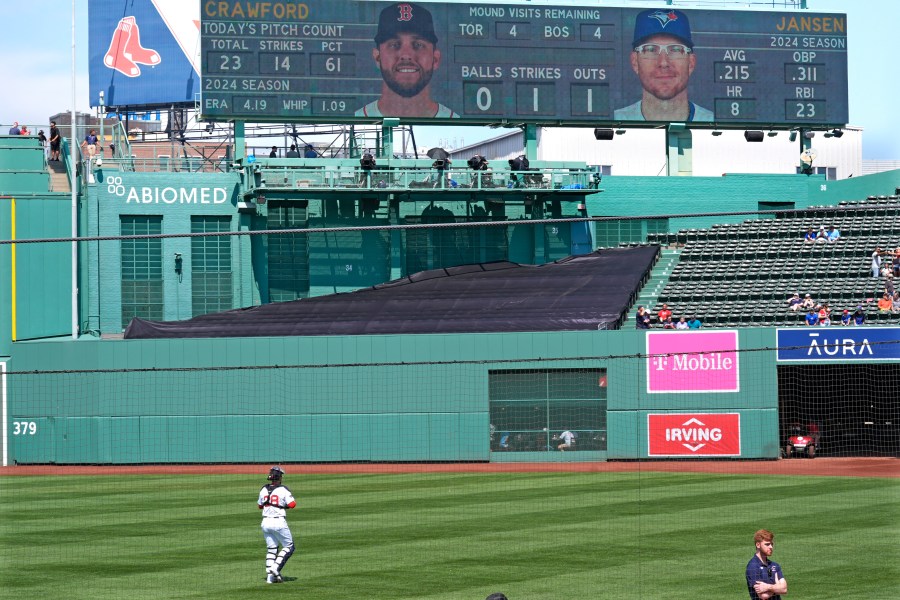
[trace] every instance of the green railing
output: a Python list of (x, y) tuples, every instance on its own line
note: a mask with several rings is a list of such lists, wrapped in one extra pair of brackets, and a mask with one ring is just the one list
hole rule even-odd
[(131, 172), (200, 172), (207, 173), (232, 171), (231, 164), (222, 158), (213, 159), (200, 156), (177, 156), (173, 157), (162, 155), (151, 158), (142, 158), (120, 155), (118, 145), (114, 158), (103, 158), (102, 168), (106, 171)]
[(479, 171), (460, 169), (439, 170), (431, 167), (410, 167), (366, 169), (356, 166), (336, 164), (322, 164), (321, 160), (311, 159), (300, 165), (245, 164), (247, 187), (244, 193), (253, 193), (257, 191), (282, 191), (303, 189), (326, 190), (364, 189), (373, 190), (429, 190), (464, 191), (479, 190), (502, 191), (579, 191), (582, 196), (586, 190), (595, 190), (599, 181), (592, 169), (550, 168), (534, 169), (526, 172), (509, 170)]

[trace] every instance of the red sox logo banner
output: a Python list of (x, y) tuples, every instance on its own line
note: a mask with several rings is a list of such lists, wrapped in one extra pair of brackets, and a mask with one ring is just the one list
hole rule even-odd
[(740, 413), (665, 413), (663, 414), (648, 414), (647, 434), (648, 438), (648, 456), (670, 457), (717, 456), (741, 456)]
[(140, 40), (140, 29), (134, 16), (127, 16), (120, 19), (113, 33), (108, 50), (104, 57), (104, 62), (107, 67), (115, 70), (129, 77), (138, 77), (141, 73), (140, 65), (147, 65), (154, 66), (161, 62), (160, 56), (155, 50), (143, 47)]

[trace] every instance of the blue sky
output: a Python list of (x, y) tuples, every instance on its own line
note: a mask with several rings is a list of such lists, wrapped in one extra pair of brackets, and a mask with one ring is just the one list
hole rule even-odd
[[(0, 41), (0, 80), (8, 82), (0, 99), (0, 125), (16, 121), (44, 126), (50, 114), (71, 110), (72, 86), (72, 0), (27, 0), (23, 2), (2, 0), (7, 23)], [(848, 14), (849, 84), (850, 124), (865, 128), (863, 158), (900, 160), (900, 125), (890, 108), (900, 101), (900, 79), (897, 75), (894, 20), (898, 4), (896, 0), (806, 0), (810, 11), (843, 12)], [(87, 53), (87, 0), (76, 0), (76, 108), (81, 111), (89, 111)], [(416, 127), (416, 136), (419, 147), (435, 146), (442, 138), (468, 144), (497, 135), (498, 131), (479, 127), (450, 128)], [(663, 1), (654, 4), (631, 2), (597, 2), (596, 5), (665, 6)], [(759, 0), (727, 4), (731, 8), (740, 9), (768, 4)], [(691, 4), (679, 3), (687, 7), (714, 8), (710, 2)], [(566, 0), (551, 2), (564, 6)], [(576, 4), (592, 4), (581, 0)]]

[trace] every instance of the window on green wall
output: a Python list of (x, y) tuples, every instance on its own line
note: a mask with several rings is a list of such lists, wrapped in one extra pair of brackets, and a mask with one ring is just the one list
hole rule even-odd
[(668, 231), (669, 224), (668, 219), (627, 219), (629, 220), (605, 221), (598, 221), (595, 227), (597, 238), (597, 246), (602, 247), (612, 247), (617, 246), (621, 243), (632, 243), (645, 242), (647, 234), (663, 233)]
[[(310, 284), (309, 273), (309, 263), (308, 234), (288, 234), (282, 235), (266, 235), (269, 290), (269, 302), (288, 301), (308, 297)], [(287, 203), (271, 202), (268, 209), (267, 230), (282, 229), (306, 228), (308, 224), (308, 206), (301, 206), (297, 203)]]
[(557, 451), (562, 433), (567, 430), (575, 434), (575, 441), (570, 450), (606, 450), (607, 430), (606, 408), (607, 402), (606, 371), (602, 369), (561, 369), (557, 370), (525, 370), (491, 371), (489, 375), (489, 391), (491, 435), (491, 451), (517, 452), (528, 451)]
[[(194, 316), (233, 309), (233, 283), (231, 249), (231, 236), (206, 236), (191, 238), (192, 312)], [(230, 232), (231, 216), (191, 216), (191, 233), (201, 233)]]
[[(134, 317), (161, 321), (163, 313), (162, 238), (138, 239), (121, 240), (121, 290), (122, 324), (124, 329)], [(120, 219), (120, 230), (122, 236), (137, 235), (157, 235), (162, 233), (162, 216), (128, 216), (122, 215)]]
[(767, 213), (761, 211), (773, 210), (771, 211), (782, 210), (791, 210), (795, 209), (795, 202), (778, 202), (760, 201), (758, 204), (758, 209), (760, 212), (757, 217), (760, 219), (773, 219), (779, 216), (774, 213)]

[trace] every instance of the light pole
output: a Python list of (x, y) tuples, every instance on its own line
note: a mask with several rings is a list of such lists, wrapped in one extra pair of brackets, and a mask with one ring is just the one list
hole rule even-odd
[(69, 143), (70, 157), (69, 173), (71, 185), (71, 236), (73, 240), (71, 246), (71, 335), (73, 340), (78, 339), (79, 329), (78, 276), (78, 244), (75, 240), (78, 236), (78, 208), (77, 195), (78, 191), (76, 170), (77, 148), (77, 138), (76, 131), (77, 117), (76, 104), (77, 100), (76, 89), (76, 0), (72, 0), (72, 23), (71, 30), (72, 52), (72, 95), (71, 122)]
[(99, 109), (100, 131), (100, 153), (102, 157), (105, 140), (104, 133), (104, 124), (105, 102), (105, 95), (103, 89), (99, 93)]

